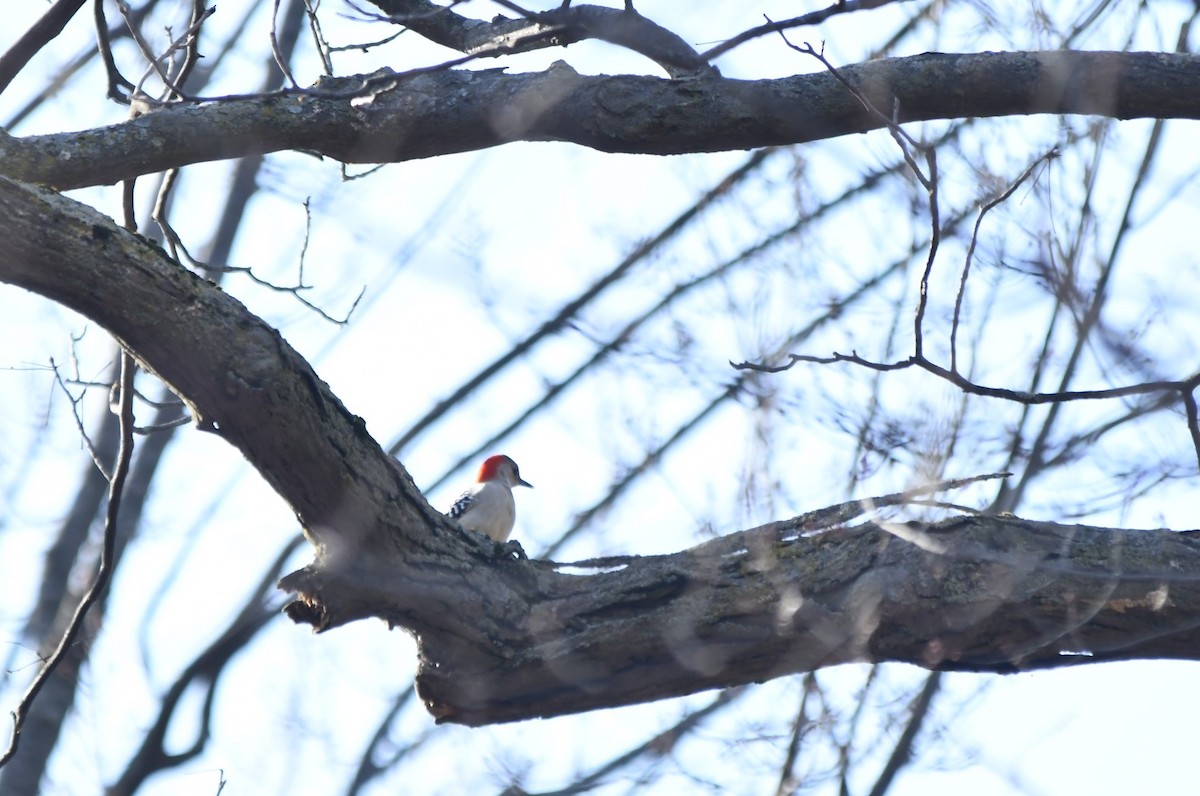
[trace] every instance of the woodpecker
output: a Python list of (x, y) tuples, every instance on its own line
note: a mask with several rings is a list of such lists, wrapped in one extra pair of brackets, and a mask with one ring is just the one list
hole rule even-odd
[(458, 498), (447, 513), (449, 517), (458, 521), (462, 527), (485, 534), (496, 542), (505, 542), (511, 533), (515, 522), (515, 503), (511, 490), (513, 486), (533, 487), (522, 479), (515, 461), (504, 455), (492, 455), (481, 464), (476, 483)]

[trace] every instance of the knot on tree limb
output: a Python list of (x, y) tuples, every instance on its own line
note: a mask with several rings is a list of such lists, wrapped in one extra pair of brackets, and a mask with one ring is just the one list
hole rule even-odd
[(283, 607), (283, 613), (297, 624), (310, 624), (316, 634), (329, 628), (330, 619), (309, 568), (307, 567), (286, 575), (278, 581), (277, 587), (285, 592), (298, 594), (296, 598)]

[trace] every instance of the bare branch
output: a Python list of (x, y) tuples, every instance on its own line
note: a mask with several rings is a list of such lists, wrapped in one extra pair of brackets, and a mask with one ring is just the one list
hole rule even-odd
[(917, 736), (927, 717), (934, 698), (941, 685), (942, 673), (935, 671), (927, 677), (924, 686), (914, 701), (910, 710), (910, 717), (883, 770), (869, 793), (869, 796), (885, 796), (898, 772), (907, 763)]
[(50, 367), (54, 375), (55, 381), (67, 397), (71, 404), (73, 416), (81, 439), (98, 471), (102, 474), (105, 479), (111, 482), (112, 478), (107, 467), (100, 457), (85, 429), (84, 423), (79, 411), (79, 404), (81, 399), (73, 395), (67, 387), (53, 358), (50, 358)]
[(684, 229), (695, 219), (748, 176), (756, 172), (771, 152), (762, 151), (754, 153), (701, 196), (694, 204), (678, 216), (651, 239), (641, 244), (608, 273), (563, 307), (533, 333), (467, 381), (451, 395), (440, 401), (387, 449), (391, 455), (397, 455), (415, 438), (440, 418), (446, 411), (546, 338), (564, 329), (578, 313), (594, 299), (626, 276), (631, 269)]
[[(121, 74), (117, 67), (112, 53), (109, 30), (104, 10), (104, 0), (94, 0), (93, 8), (98, 47), (104, 63), (108, 80), (108, 98), (126, 105), (130, 104), (130, 99), (122, 89), (133, 89), (134, 85)], [(139, 24), (140, 20), (134, 23)]]
[(132, 355), (127, 352), (121, 354), (120, 445), (117, 462), (110, 481), (108, 508), (106, 514), (99, 565), (91, 586), (78, 605), (58, 645), (29, 686), (12, 714), (13, 728), (8, 748), (0, 757), (0, 767), (4, 766), (17, 752), (25, 719), (36, 697), (71, 648), (82, 629), (88, 610), (101, 596), (109, 581), (113, 559), (118, 515), (124, 486), (132, 456), (134, 419), (133, 412), (133, 384), (137, 366)]
[(702, 53), (699, 57), (708, 62), (749, 41), (769, 34), (799, 27), (816, 25), (836, 15), (871, 9), (890, 4), (899, 0), (839, 0), (827, 8), (789, 19), (776, 22), (769, 20), (766, 24), (749, 29)]
[(280, 0), (273, 0), (271, 19), (270, 39), (272, 54), (276, 65), (292, 88), (300, 88), (292, 73), (288, 61), (281, 50), (277, 30), (277, 25), (279, 13)]
[[(157, 716), (117, 783), (110, 789), (112, 793), (134, 793), (149, 776), (165, 768), (182, 764), (199, 755), (204, 749), (209, 739), (213, 705), (219, 680), (233, 657), (247, 646), (268, 623), (279, 615), (269, 598), (274, 583), (287, 560), (303, 542), (299, 536), (282, 548), (241, 610), (218, 637), (193, 659), (172, 683), (165, 693)], [(167, 752), (166, 736), (189, 688), (198, 685), (205, 689), (204, 704), (192, 744), (181, 752)]]
[(488, 21), (466, 18), (445, 7), (423, 0), (373, 0), (374, 4), (390, 15), (390, 19), (439, 44), (469, 55), (488, 57), (567, 45), (589, 39), (604, 41), (639, 53), (654, 61), (671, 77), (676, 78), (713, 72), (707, 61), (679, 36), (627, 7), (623, 10), (591, 5), (564, 6), (540, 13), (533, 13), (513, 3), (499, 3), (521, 15), (520, 19), (512, 20), (501, 17)]
[[(141, 87), (151, 73), (156, 74), (168, 93), (168, 99), (194, 101), (194, 98), (186, 94), (182, 89), (182, 83), (196, 61), (195, 38), (204, 22), (215, 11), (215, 7), (200, 11), (202, 2), (195, 6), (193, 17), (184, 33), (170, 42), (162, 54), (156, 55), (142, 35), (138, 24), (134, 21), (131, 10), (126, 0), (117, 0), (117, 5), (126, 21), (130, 34), (148, 63), (147, 71), (133, 88), (133, 93), (138, 99), (142, 98)], [(170, 75), (164, 61), (178, 51), (185, 51), (184, 65), (175, 76)]]
[(306, 226), (304, 241), (298, 264), (298, 276), (296, 285), (280, 285), (259, 277), (251, 267), (241, 266), (218, 265), (198, 260), (192, 256), (166, 217), (166, 198), (173, 183), (177, 170), (172, 170), (168, 173), (151, 216), (162, 231), (172, 257), (181, 262), (185, 260), (198, 270), (211, 274), (223, 274), (236, 273), (244, 275), (256, 284), (277, 292), (288, 293), (304, 306), (328, 322), (341, 326), (347, 324), (366, 292), (365, 285), (360, 291), (343, 317), (337, 318), (303, 296), (302, 292), (311, 289), (311, 285), (303, 284), (304, 259), (308, 244), (311, 227), (311, 218), (307, 201), (305, 202)]
[[(196, 162), (295, 148), (360, 163), (394, 162), (489, 147), (511, 140), (570, 141), (602, 150), (663, 154), (748, 148), (812, 140), (883, 127), (833, 76), (823, 73), (760, 81), (670, 81), (636, 76), (584, 77), (562, 65), (543, 73), (506, 75), (493, 71), (445, 71), (414, 76), (401, 83), (387, 70), (372, 76), (322, 79), (314, 89), (207, 104), (164, 107), (133, 121), (89, 131), (17, 138), (5, 142), (4, 168), (10, 176), (63, 188), (105, 183)], [(1200, 54), (1069, 52), (928, 54), (874, 61), (838, 69), (878, 107), (900, 107), (897, 123), (925, 119), (1031, 113), (1093, 113), (1125, 118), (1200, 118)], [(770, 115), (751, 110), (770, 107)], [(564, 112), (546, 112), (565, 104)]]
[(950, 336), (950, 371), (958, 372), (957, 339), (963, 301), (970, 270), (978, 242), (979, 233), (985, 215), (994, 208), (1007, 201), (1022, 183), (1031, 176), (1035, 169), (1059, 156), (1059, 151), (1057, 147), (1045, 153), (1029, 166), (1002, 192), (982, 205), (973, 228), (965, 258), (953, 312)]
[(675, 724), (649, 738), (644, 742), (579, 778), (566, 787), (558, 790), (539, 793), (535, 796), (571, 796), (586, 793), (604, 784), (606, 779), (623, 768), (646, 756), (662, 757), (667, 755), (685, 738), (700, 727), (705, 720), (719, 712), (747, 693), (747, 689), (739, 687), (722, 690), (713, 700), (703, 706), (689, 711)]

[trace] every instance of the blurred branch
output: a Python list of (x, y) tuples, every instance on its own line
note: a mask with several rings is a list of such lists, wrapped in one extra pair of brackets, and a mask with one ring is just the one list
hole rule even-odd
[(398, 745), (382, 763), (377, 763), (375, 758), (388, 739), (392, 724), (404, 708), (411, 703), (416, 693), (411, 684), (394, 699), (391, 707), (379, 724), (371, 740), (362, 754), (353, 780), (347, 789), (347, 796), (357, 796), (370, 781), (397, 764), (413, 751), (422, 747), (430, 735), (432, 728), (427, 728), (410, 741)]
[(0, 93), (2, 93), (16, 76), (41, 49), (60, 34), (70, 20), (87, 0), (58, 0), (45, 14), (0, 57)]
[[(116, 65), (111, 46), (111, 36), (104, 9), (104, 0), (94, 0), (93, 12), (97, 38), (97, 45), (106, 70), (108, 81), (107, 97), (117, 102), (127, 105), (131, 102), (123, 89), (133, 89), (134, 85), (122, 75)], [(131, 37), (140, 20), (135, 19), (133, 15), (125, 14), (126, 25), (125, 29)]]
[[(557, 790), (542, 792), (536, 796), (573, 796), (588, 792), (605, 784), (605, 779), (646, 756), (663, 757), (671, 753), (681, 741), (701, 726), (704, 721), (733, 703), (749, 691), (743, 687), (724, 689), (709, 703), (686, 713), (680, 720), (670, 727), (650, 737), (644, 742), (584, 775), (565, 787)], [(513, 796), (525, 796), (525, 792), (511, 787), (503, 793)]]
[[(853, 352), (849, 354), (835, 353), (830, 356), (788, 354), (786, 363), (773, 365), (744, 362), (732, 365), (737, 369), (774, 373), (786, 370), (801, 362), (820, 364), (849, 363), (880, 372), (918, 367), (954, 385), (967, 394), (998, 398), (1028, 405), (1051, 404), (1053, 410), (1044, 423), (1038, 441), (1043, 442), (1056, 416), (1053, 408), (1068, 401), (1111, 399), (1137, 395), (1176, 393), (1184, 405), (1189, 433), (1200, 465), (1200, 412), (1196, 409), (1194, 393), (1200, 385), (1200, 371), (1179, 380), (1156, 380), (1118, 387), (1093, 390), (1067, 390), (1091, 331), (1097, 326), (1106, 295), (1106, 286), (1117, 261), (1117, 254), (1129, 226), (1134, 200), (1147, 175), (1161, 139), (1162, 121), (1156, 120), (1136, 179), (1129, 196), (1118, 232), (1085, 314), (1080, 321), (1075, 343), (1056, 392), (1033, 392), (980, 385), (958, 371), (957, 350), (957, 333), (961, 306), (980, 224), (985, 213), (1012, 195), (1013, 191), (1030, 176), (1037, 166), (1057, 156), (1057, 150), (1050, 151), (1025, 170), (1010, 186), (982, 208), (973, 231), (956, 298), (950, 335), (950, 368), (931, 362), (923, 353), (924, 328), (922, 323), (927, 299), (929, 270), (932, 266), (933, 246), (922, 281), (914, 332), (914, 352), (905, 359), (888, 362), (872, 361)], [(1041, 444), (1034, 443), (1034, 454), (1041, 450)], [(1041, 462), (1037, 455), (1030, 455), (1032, 461)], [(1018, 496), (1022, 485), (1018, 484), (1016, 490)]]
[(536, 330), (478, 373), (463, 383), (454, 393), (440, 401), (428, 412), (420, 418), (396, 441), (389, 446), (388, 451), (391, 455), (399, 455), (405, 447), (468, 395), (476, 390), (547, 337), (564, 330), (580, 312), (602, 293), (625, 277), (632, 268), (642, 262), (676, 236), (718, 200), (728, 195), (748, 176), (757, 172), (765, 160), (772, 154), (771, 150), (761, 150), (752, 154), (742, 163), (719, 181), (652, 238), (640, 244), (610, 271), (556, 313)]
[[(99, 55), (104, 59), (111, 59), (111, 42), (129, 36), (129, 28), (122, 23), (96, 30), (98, 45), (84, 49), (74, 57), (63, 63), (54, 65), (54, 72), (40, 74), (44, 88), (26, 102), (1, 125), (9, 130), (14, 129), (26, 118), (45, 103), (50, 97), (58, 94), (69, 82), (76, 75)], [(148, 0), (130, 15), (135, 24), (140, 24), (155, 8), (159, 0)], [(111, 82), (116, 65), (105, 62), (110, 78), (109, 97), (128, 103)], [(94, 24), (107, 25), (102, 13), (102, 0), (97, 1), (97, 10), (101, 12)]]
[[(652, 306), (627, 323), (571, 374), (548, 387), (539, 399), (506, 425), (460, 457), (435, 481), (426, 487), (427, 493), (439, 488), (455, 473), (516, 430), (527, 420), (550, 405), (565, 391), (614, 353), (631, 341), (642, 326), (679, 302), (691, 292), (729, 274), (740, 266), (748, 265), (853, 199), (879, 186), (886, 178), (894, 176), (905, 166), (902, 161), (869, 172), (856, 184), (812, 209), (785, 227), (775, 231), (704, 273), (677, 285)], [(695, 204), (649, 241), (624, 260), (607, 276), (562, 310), (554, 319), (518, 345), (525, 350), (546, 336), (566, 326), (601, 289), (614, 283), (613, 275), (623, 275), (630, 265), (644, 259), (683, 229), (683, 222), (690, 221), (715, 198), (729, 193), (747, 176), (759, 167), (773, 150), (760, 150), (720, 181)], [(417, 421), (405, 435), (387, 450), (395, 456), (413, 439), (515, 359), (511, 350), (468, 381)], [(839, 313), (868, 291), (855, 292), (836, 305)], [(956, 123), (936, 143), (954, 140), (964, 126)]]
[[(1159, 393), (1177, 393), (1187, 409), (1189, 400), (1194, 404), (1194, 392), (1200, 384), (1200, 372), (1182, 380), (1156, 380), (1120, 387), (1095, 390), (1065, 390), (1091, 331), (1097, 325), (1105, 294), (1104, 287), (1115, 263), (1120, 244), (1128, 228), (1134, 198), (1146, 175), (1161, 136), (1162, 121), (1156, 120), (1111, 253), (1084, 317), (1080, 322), (1080, 331), (1057, 392), (1034, 392), (984, 386), (976, 383), (958, 370), (957, 335), (961, 308), (972, 259), (984, 215), (1006, 199), (1042, 164), (1058, 156), (1058, 149), (1051, 150), (1032, 164), (1004, 190), (982, 207), (973, 230), (955, 301), (950, 336), (950, 368), (931, 362), (923, 353), (923, 317), (927, 298), (929, 269), (932, 265), (932, 250), (922, 281), (914, 333), (914, 353), (907, 358), (884, 363), (869, 360), (855, 353), (826, 356), (788, 354), (786, 363), (774, 365), (745, 362), (734, 364), (735, 368), (760, 372), (775, 373), (789, 369), (799, 362), (822, 364), (845, 362), (882, 372), (918, 367), (953, 384), (965, 393), (1003, 399), (1028, 405), (1045, 404), (1057, 405), (1068, 401), (1108, 399)], [(1200, 463), (1200, 423), (1189, 409), (1188, 427)], [(1051, 414), (1046, 423), (1054, 422)], [(928, 183), (936, 187), (936, 179)]]
[(924, 686), (914, 701), (910, 709), (910, 717), (883, 770), (869, 793), (869, 796), (884, 796), (887, 792), (899, 771), (909, 760), (915, 740), (929, 713), (933, 700), (940, 688), (942, 677), (942, 672), (935, 671), (927, 677)]
[(800, 783), (795, 774), (795, 768), (800, 752), (801, 740), (811, 725), (807, 715), (809, 695), (815, 690), (815, 675), (809, 672), (801, 679), (801, 697), (792, 726), (792, 730), (784, 761), (781, 767), (780, 779), (776, 789), (776, 796), (786, 796), (796, 790)]
[[(135, 793), (149, 776), (163, 769), (179, 765), (199, 755), (204, 749), (209, 738), (212, 712), (219, 680), (234, 656), (246, 647), (278, 612), (270, 600), (273, 584), (289, 559), (302, 544), (302, 540), (298, 536), (283, 547), (242, 609), (221, 634), (184, 669), (164, 694), (157, 718), (146, 733), (139, 748), (116, 783), (107, 792), (112, 795)], [(177, 715), (183, 697), (189, 688), (198, 683), (205, 688), (204, 701), (195, 739), (184, 751), (171, 753), (166, 751), (166, 735)]]
[[(614, 504), (640, 476), (657, 464), (673, 447), (686, 438), (719, 408), (744, 393), (752, 374), (743, 373), (722, 389), (694, 415), (679, 423), (673, 433), (662, 442), (647, 452), (640, 462), (626, 471), (607, 491), (602, 499), (577, 515), (556, 541), (541, 553), (546, 557), (553, 556), (594, 519)], [(835, 321), (849, 308), (872, 294), (892, 276), (900, 272), (909, 258), (905, 256), (888, 264), (837, 299), (830, 302), (825, 311), (814, 317), (775, 346), (775, 351), (782, 351), (802, 343), (818, 330)], [(956, 228), (966, 216), (957, 214), (946, 220), (941, 232), (947, 233)], [(910, 253), (924, 248), (925, 244), (921, 243), (911, 248)], [(874, 180), (868, 179), (862, 185), (873, 184)]]
[[(1055, 314), (1060, 303), (1075, 311), (1077, 324), (1074, 344), (1059, 377), (1059, 392), (1064, 391), (1075, 377), (1092, 334), (1101, 324), (1101, 314), (1109, 296), (1107, 286), (1118, 263), (1118, 253), (1130, 230), (1134, 204), (1145, 185), (1161, 143), (1164, 124), (1163, 119), (1155, 119), (1134, 181), (1130, 188), (1121, 220), (1095, 285), (1080, 286), (1078, 293), (1089, 298), (1081, 315), (1078, 311), (1076, 297), (1068, 288), (1056, 297)], [(1006, 484), (999, 498), (1014, 506), (1019, 504), (1029, 483), (1045, 465), (1052, 432), (1058, 421), (1061, 402), (1052, 402), (1042, 422), (1026, 457), (1028, 464), (1013, 485)], [(1084, 231), (1090, 219), (1090, 210), (1102, 156), (1109, 152), (1108, 148), (1097, 147), (1091, 168), (1085, 171), (1085, 193), (1087, 200), (1081, 205), (1080, 218), (1065, 257), (1071, 273), (1079, 273), (1075, 267), (1085, 243)], [(1179, 399), (1184, 405), (1187, 427), (1200, 465), (1200, 419), (1192, 409), (1195, 389), (1200, 382), (1200, 372), (1178, 390)], [(1182, 24), (1176, 43), (1176, 52), (1187, 52), (1189, 35), (1192, 22), (1200, 12), (1199, 6), (1196, 13)], [(1053, 327), (1047, 327), (1047, 345)]]
[[(882, 679), (881, 672), (885, 669), (878, 664), (872, 664), (867, 667), (866, 676), (861, 686), (853, 696), (854, 709), (842, 737), (834, 742), (838, 753), (838, 768), (839, 792), (845, 796), (850, 793), (848, 781), (857, 760), (852, 761), (852, 752), (854, 741), (858, 736), (864, 724), (875, 719), (874, 711), (869, 709), (868, 697)], [(829, 702), (816, 677), (812, 677), (811, 686), (821, 698), (822, 709), (816, 720), (819, 726), (836, 719), (836, 713), (832, 712)], [(864, 750), (867, 755), (872, 750)]]

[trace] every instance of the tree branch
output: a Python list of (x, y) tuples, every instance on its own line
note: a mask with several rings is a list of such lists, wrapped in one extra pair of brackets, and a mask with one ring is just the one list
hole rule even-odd
[(292, 507), (318, 549), (316, 562), (280, 582), (299, 596), (288, 613), (321, 631), (371, 616), (408, 629), (420, 638), (418, 692), (438, 720), (482, 724), (575, 712), (733, 686), (850, 661), (903, 661), (935, 669), (1006, 671), (1140, 657), (1200, 658), (1200, 542), (1189, 534), (1067, 526), (1000, 516), (962, 517), (930, 525), (880, 522), (846, 525), (866, 507), (848, 504), (723, 537), (673, 555), (628, 559), (618, 568), (587, 576), (563, 575), (552, 564), (499, 558), (487, 539), (459, 531), (427, 504), (401, 466), (388, 456), (288, 344), (240, 303), (99, 214), (50, 191), (0, 180), (0, 278), (55, 300), (103, 325), (186, 400), (199, 424), (238, 448)]
[(490, 57), (566, 45), (590, 39), (604, 41), (642, 54), (656, 63), (674, 79), (713, 71), (708, 62), (679, 36), (631, 9), (622, 10), (593, 5), (571, 5), (540, 13), (527, 13), (522, 18), (510, 19), (500, 16), (488, 21), (465, 17), (446, 7), (424, 0), (372, 0), (373, 4), (390, 14), (389, 20), (401, 24), (430, 40), (468, 55)]
[[(832, 74), (820, 73), (757, 82), (710, 78), (676, 81), (637, 76), (585, 77), (560, 64), (542, 73), (506, 75), (497, 70), (477, 72), (447, 70), (406, 75), (384, 70), (369, 76), (323, 79), (312, 89), (163, 107), (126, 122), (83, 132), (0, 139), (0, 152), (7, 176), (63, 189), (102, 184), (194, 163), (292, 149), (311, 151), (353, 163), (397, 162), (495, 146), (511, 141), (564, 141), (604, 151), (656, 154), (720, 151), (807, 142), (884, 127)], [(928, 54), (867, 62), (837, 70), (876, 107), (896, 110), (896, 122), (1041, 113), (1099, 114), (1119, 118), (1200, 118), (1200, 55), (1067, 51), (1034, 53)]]

